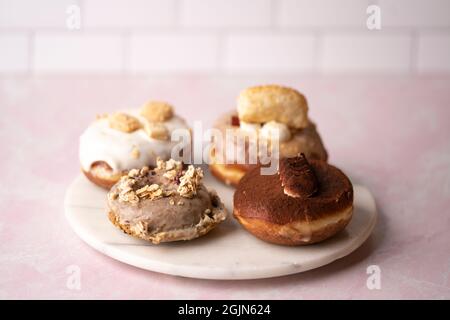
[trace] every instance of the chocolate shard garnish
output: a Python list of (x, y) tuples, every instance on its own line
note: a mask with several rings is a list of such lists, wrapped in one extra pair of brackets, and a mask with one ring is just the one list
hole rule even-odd
[(291, 197), (302, 198), (308, 198), (314, 195), (318, 190), (318, 182), (313, 170), (303, 153), (297, 157), (281, 159), (279, 166), (279, 174), (282, 186), (283, 186), (285, 194)]
[(240, 126), (240, 121), (238, 117), (239, 116), (233, 115), (231, 118), (231, 125), (234, 126)]

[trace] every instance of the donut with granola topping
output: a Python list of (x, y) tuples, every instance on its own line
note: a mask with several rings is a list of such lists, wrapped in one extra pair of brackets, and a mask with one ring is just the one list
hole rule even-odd
[(157, 244), (164, 242), (168, 242), (193, 239), (205, 235), (227, 218), (227, 211), (215, 191), (207, 189), (202, 183), (203, 173), (201, 168), (191, 165), (184, 169), (181, 163), (172, 159), (165, 161), (158, 158), (156, 168), (152, 169), (145, 167), (141, 169), (132, 169), (127, 174), (120, 178), (119, 182), (112, 187), (108, 194), (109, 219), (117, 227), (129, 235)]

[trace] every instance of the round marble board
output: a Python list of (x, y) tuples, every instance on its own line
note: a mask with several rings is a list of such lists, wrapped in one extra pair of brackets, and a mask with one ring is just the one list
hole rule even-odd
[(76, 178), (67, 190), (65, 200), (65, 213), (70, 224), (79, 237), (91, 246), (104, 254), (120, 261), (140, 268), (163, 273), (193, 278), (229, 280), (266, 278), (298, 273), (322, 266), (347, 255), (359, 247), (370, 235), (375, 225), (377, 213), (373, 197), (368, 189), (360, 185), (354, 185), (354, 209), (353, 218), (346, 229), (327, 241), (309, 246), (289, 247), (266, 243), (256, 238), (243, 229), (231, 215), (232, 211), (233, 188), (224, 185), (218, 181), (205, 170), (204, 185), (216, 190), (230, 213), (228, 219), (207, 235), (191, 241), (166, 243), (156, 245), (128, 236), (114, 226), (107, 218), (106, 191), (94, 185), (81, 175)]

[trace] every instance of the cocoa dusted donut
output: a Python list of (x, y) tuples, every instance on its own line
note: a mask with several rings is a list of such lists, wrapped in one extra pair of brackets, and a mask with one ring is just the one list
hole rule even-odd
[[(310, 159), (327, 160), (328, 156), (315, 125), (308, 116), (308, 105), (304, 96), (295, 89), (275, 85), (267, 85), (248, 88), (240, 93), (237, 103), (237, 111), (225, 114), (216, 121), (214, 127), (220, 131), (225, 138), (227, 132), (232, 131), (238, 139), (228, 140), (221, 144), (213, 143), (213, 149), (210, 159), (210, 170), (215, 177), (229, 185), (236, 186), (242, 177), (257, 164), (248, 162), (244, 163), (238, 163), (236, 155), (245, 155), (245, 159), (249, 159), (250, 149), (258, 145), (261, 140), (272, 141), (272, 134), (278, 131), (279, 158), (293, 157), (303, 152)], [(257, 137), (244, 145), (239, 145), (236, 141), (241, 141), (250, 135)], [(237, 150), (230, 153), (226, 150)]]
[(234, 210), (233, 214), (243, 227), (257, 237), (267, 242), (284, 245), (305, 245), (319, 242), (329, 238), (345, 228), (351, 219), (353, 210), (353, 188), (351, 182), (341, 170), (320, 160), (307, 160), (303, 154), (299, 156), (280, 160), (279, 172), (272, 175), (261, 175), (261, 168), (254, 168), (245, 175), (238, 185), (234, 195)]
[(214, 228), (226, 218), (227, 212), (218, 195), (213, 191), (206, 188), (202, 182), (203, 173), (201, 169), (190, 165), (187, 169), (183, 169), (182, 163), (171, 159), (167, 161), (157, 160), (157, 167), (151, 170), (147, 167), (130, 170), (127, 175), (122, 176), (117, 184), (113, 186), (108, 195), (109, 219), (117, 227), (129, 235), (157, 244), (163, 242), (167, 242), (183, 240), (190, 240), (204, 235)]

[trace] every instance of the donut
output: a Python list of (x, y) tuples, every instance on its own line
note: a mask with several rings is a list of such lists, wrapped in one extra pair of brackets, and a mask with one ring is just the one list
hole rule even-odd
[(236, 164), (226, 164), (217, 162), (213, 151), (210, 156), (210, 160), (209, 169), (212, 175), (221, 181), (228, 185), (236, 187), (239, 182), (249, 169), (248, 170), (248, 166)]
[[(241, 121), (237, 112), (233, 111), (224, 114), (215, 122), (214, 127), (220, 131), (225, 138), (227, 130), (232, 130), (235, 136), (255, 134), (257, 138), (253, 143), (258, 143), (259, 139), (267, 139), (268, 132), (272, 130), (278, 130), (280, 134), (279, 147), (279, 158), (287, 158), (296, 156), (300, 153), (304, 153), (308, 159), (324, 160), (328, 160), (328, 155), (321, 138), (314, 123), (309, 118), (305, 127), (301, 129), (290, 128), (285, 125), (272, 120), (264, 124), (251, 124)], [(209, 167), (212, 174), (221, 181), (229, 185), (236, 186), (244, 175), (259, 163), (237, 163), (236, 155), (241, 154), (245, 156), (245, 159), (249, 159), (249, 151), (252, 144), (239, 145), (236, 139), (227, 139), (224, 144), (212, 143), (212, 150), (209, 161)], [(230, 154), (226, 151), (231, 148), (237, 151), (233, 154)], [(223, 157), (219, 160), (217, 154), (221, 154)]]
[(88, 179), (99, 186), (109, 190), (125, 173), (134, 168), (141, 168), (145, 166), (154, 167), (158, 157), (167, 160), (171, 158), (171, 152), (174, 146), (180, 142), (170, 140), (172, 132), (178, 129), (190, 130), (184, 119), (174, 114), (172, 106), (163, 102), (152, 101), (145, 103), (140, 110), (127, 110), (98, 117), (83, 133), (80, 138), (79, 155), (82, 171)]
[(227, 211), (215, 191), (207, 189), (202, 182), (203, 173), (201, 169), (190, 165), (185, 171), (180, 162), (171, 159), (167, 161), (158, 160), (157, 167), (153, 169), (146, 167), (139, 169), (132, 169), (117, 182), (108, 193), (107, 200), (109, 211), (108, 218), (114, 225), (127, 234), (156, 244), (184, 240), (190, 240), (206, 234), (227, 218)]
[(87, 178), (96, 185), (108, 190), (120, 179), (124, 172), (120, 171), (115, 173), (109, 165), (104, 161), (95, 161), (88, 170), (84, 170), (82, 167), (82, 171)]
[(243, 177), (238, 185), (234, 195), (234, 208), (233, 215), (245, 229), (257, 237), (267, 242), (282, 245), (305, 245), (324, 241), (344, 229), (351, 219), (353, 211), (353, 188), (349, 179), (342, 171), (322, 160), (307, 160), (304, 155), (280, 160), (278, 173), (271, 175), (262, 175), (259, 167), (251, 170)]

